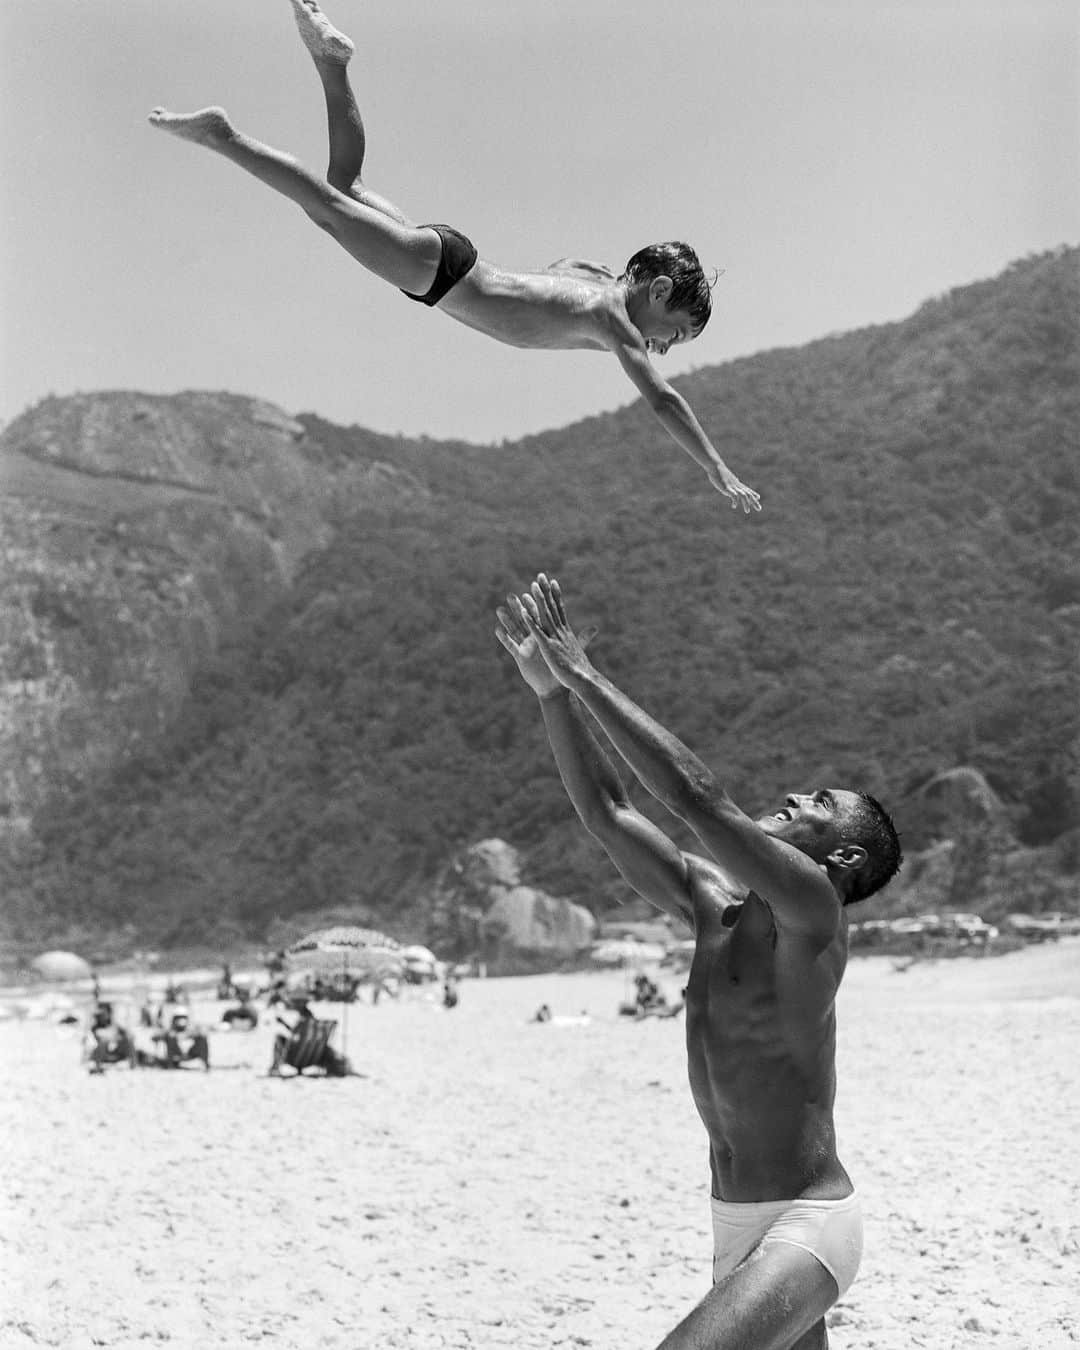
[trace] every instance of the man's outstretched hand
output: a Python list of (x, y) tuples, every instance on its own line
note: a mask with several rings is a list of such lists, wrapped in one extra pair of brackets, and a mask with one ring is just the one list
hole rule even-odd
[(593, 669), (584, 650), (593, 633), (583, 638), (576, 636), (568, 621), (558, 581), (540, 572), (527, 593), (522, 595), (515, 608), (519, 619), (535, 641), (552, 675), (565, 687), (573, 689), (578, 679)]
[(497, 607), (498, 626), (494, 635), (514, 659), (522, 677), (532, 690), (542, 699), (550, 696), (562, 687), (559, 681), (549, 668), (536, 640), (529, 632), (524, 620), (518, 617), (521, 606), (517, 596), (509, 596), (506, 607)]
[[(539, 638), (530, 629), (530, 615), (523, 601), (530, 600), (534, 608), (539, 608), (530, 593), (524, 597), (508, 596), (506, 606), (499, 606), (496, 612), (499, 624), (494, 632), (498, 640), (514, 659), (524, 680), (540, 699), (548, 697), (562, 687), (562, 682), (550, 665)], [(550, 595), (553, 584), (562, 620), (565, 626), (565, 612), (562, 608), (557, 583), (549, 583), (541, 573), (534, 588), (542, 581)], [(575, 640), (583, 657), (585, 648), (598, 631), (593, 626)]]

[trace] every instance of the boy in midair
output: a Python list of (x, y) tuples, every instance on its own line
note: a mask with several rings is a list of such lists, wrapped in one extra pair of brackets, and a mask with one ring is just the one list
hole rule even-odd
[(567, 258), (536, 272), (510, 271), (479, 257), (471, 241), (449, 225), (415, 225), (398, 207), (366, 186), (361, 176), (367, 139), (347, 71), (355, 45), (332, 25), (313, 0), (290, 0), (302, 39), (312, 57), (324, 89), (329, 133), (329, 165), (325, 182), (290, 157), (234, 129), (223, 109), (214, 107), (179, 115), (158, 107), (150, 115), (151, 124), (214, 150), (297, 204), (363, 266), (416, 301), (439, 308), (453, 318), (508, 345), (525, 348), (610, 350), (668, 433), (704, 470), (713, 486), (746, 512), (760, 510), (760, 496), (731, 472), (705, 434), (686, 401), (654, 368), (649, 358), (695, 338), (703, 329), (711, 312), (710, 286), (694, 250), (680, 241), (652, 245), (634, 254), (619, 277), (602, 264)]

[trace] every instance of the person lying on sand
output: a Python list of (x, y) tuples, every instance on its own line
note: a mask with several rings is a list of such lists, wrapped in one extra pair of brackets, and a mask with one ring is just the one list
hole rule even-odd
[[(661, 1350), (820, 1350), (828, 1345), (824, 1313), (852, 1285), (861, 1257), (862, 1227), (858, 1197), (837, 1153), (833, 1116), (835, 1089), (835, 998), (847, 960), (847, 907), (875, 893), (897, 871), (901, 856), (896, 832), (882, 806), (866, 794), (838, 788), (788, 794), (779, 810), (754, 820), (742, 811), (703, 762), (596, 670), (569, 624), (558, 583), (540, 574), (528, 592), (498, 610), (498, 638), (539, 700), (545, 727), (564, 786), (582, 822), (639, 896), (691, 926), (697, 943), (686, 989), (686, 1032), (691, 1092), (709, 1138), (714, 1249), (713, 1288), (662, 1343)], [(645, 787), (695, 834), (708, 856), (685, 852), (632, 804), (614, 766), (590, 728), (594, 723)]]
[(746, 512), (760, 509), (760, 497), (729, 470), (681, 395), (656, 371), (649, 358), (697, 338), (711, 315), (711, 289), (694, 250), (681, 241), (652, 245), (635, 253), (619, 276), (601, 264), (566, 258), (538, 271), (511, 271), (481, 258), (468, 238), (449, 225), (416, 224), (361, 179), (367, 138), (346, 68), (355, 50), (352, 41), (333, 27), (313, 0), (291, 0), (300, 34), (313, 59), (324, 90), (329, 130), (329, 165), (325, 183), (288, 156), (236, 130), (224, 110), (216, 106), (182, 115), (157, 107), (148, 118), (153, 125), (220, 154), (296, 204), (366, 269), (409, 296), (503, 343), (520, 348), (605, 350), (611, 352), (667, 432), (704, 470), (713, 486)]

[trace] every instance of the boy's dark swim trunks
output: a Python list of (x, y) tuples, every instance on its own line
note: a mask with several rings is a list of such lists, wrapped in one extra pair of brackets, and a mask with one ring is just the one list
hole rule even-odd
[(432, 285), (427, 293), (423, 295), (401, 292), (409, 298), (433, 307), (446, 295), (448, 291), (470, 271), (477, 259), (477, 250), (467, 237), (450, 226), (439, 224), (432, 224), (420, 227), (434, 229), (442, 240), (442, 252), (437, 272)]

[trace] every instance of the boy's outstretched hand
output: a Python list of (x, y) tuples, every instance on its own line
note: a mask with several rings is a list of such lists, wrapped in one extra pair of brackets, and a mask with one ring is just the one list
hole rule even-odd
[(761, 510), (760, 495), (739, 480), (726, 466), (713, 465), (706, 471), (710, 481), (715, 488), (729, 498), (733, 509), (741, 505), (745, 513)]

